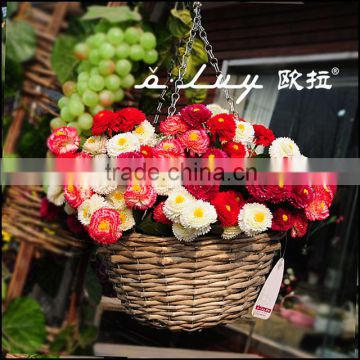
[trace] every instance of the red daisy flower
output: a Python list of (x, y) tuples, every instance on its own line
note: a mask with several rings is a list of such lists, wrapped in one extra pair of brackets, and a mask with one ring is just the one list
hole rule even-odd
[(211, 111), (201, 104), (193, 104), (195, 105), (190, 105), (183, 108), (180, 113), (181, 117), (181, 119), (191, 127), (191, 128), (196, 129), (201, 129), (204, 123), (210, 118), (212, 114)]
[(57, 206), (48, 201), (48, 199), (46, 197), (41, 200), (40, 209), (40, 217), (48, 221), (52, 221), (56, 220), (59, 216), (59, 212), (60, 208)]
[(157, 150), (154, 148), (148, 145), (141, 145), (140, 147), (140, 151), (141, 155), (145, 158), (150, 158), (157, 157)]
[(79, 235), (82, 234), (86, 234), (86, 232), (85, 228), (80, 222), (75, 215), (68, 215), (66, 219), (67, 227), (68, 225), (69, 230), (75, 234)]
[(165, 119), (167, 120), (162, 121), (160, 124), (159, 128), (161, 132), (168, 136), (172, 136), (181, 134), (189, 130), (190, 130), (190, 126), (185, 122), (183, 121), (179, 115), (173, 115), (175, 116), (170, 116)]
[(191, 194), (197, 199), (200, 199), (205, 201), (209, 201), (214, 198), (218, 194), (219, 190), (219, 185), (185, 185), (185, 187), (189, 192)]
[(227, 154), (223, 151), (221, 149), (215, 148), (208, 148), (204, 154), (203, 153), (202, 158), (228, 158)]
[(292, 216), (292, 212), (289, 210), (285, 208), (279, 208), (273, 212), (272, 226), (272, 230), (279, 231), (285, 231), (289, 230), (292, 226), (293, 225), (292, 220), (293, 222)]
[(324, 197), (323, 194), (319, 193), (315, 193), (315, 195), (312, 201), (307, 204), (304, 209), (305, 211), (306, 218), (312, 221), (326, 219), (329, 215), (329, 207), (328, 203)]
[(269, 201), (276, 204), (277, 203), (283, 202), (291, 198), (291, 192), (292, 186), (288, 185), (283, 186), (275, 185), (246, 185), (246, 188), (251, 196), (260, 201)]
[(112, 126), (113, 126), (115, 119), (115, 114), (113, 111), (109, 110), (102, 110), (93, 117), (93, 120), (92, 135), (97, 136), (95, 135), (100, 135), (104, 133), (108, 132), (111, 137), (114, 130)]
[(165, 215), (163, 211), (163, 208), (165, 201), (163, 201), (156, 205), (153, 211), (153, 216), (154, 220), (164, 224), (170, 224), (172, 223)]
[(311, 186), (301, 185), (293, 185), (292, 188), (291, 192), (291, 196), (289, 200), (292, 205), (297, 208), (304, 208), (307, 204), (311, 202), (314, 197), (314, 191), (312, 187)]
[(255, 124), (254, 126), (253, 124), (254, 132), (254, 141), (256, 145), (260, 145), (265, 147), (270, 146), (275, 139), (274, 133), (270, 129), (265, 127), (265, 126), (259, 124)]
[(308, 228), (308, 221), (305, 216), (303, 212), (304, 211), (294, 211), (292, 215), (292, 226), (290, 234), (292, 238), (299, 238), (304, 237), (306, 233)]
[(141, 111), (135, 108), (129, 107), (128, 107), (115, 112), (114, 124), (112, 126), (113, 130), (117, 132), (127, 132), (131, 131), (136, 127), (134, 126), (138, 125), (143, 122), (146, 118), (145, 114)]
[(215, 140), (217, 135), (220, 141), (228, 141), (233, 139), (235, 135), (236, 130), (236, 126), (234, 116), (230, 114), (219, 114), (212, 117), (208, 120), (206, 124), (210, 132), (213, 136), (213, 140)]
[(228, 141), (223, 147), (223, 150), (226, 152), (229, 157), (234, 158), (244, 158), (246, 155), (246, 149), (242, 143), (232, 141)]

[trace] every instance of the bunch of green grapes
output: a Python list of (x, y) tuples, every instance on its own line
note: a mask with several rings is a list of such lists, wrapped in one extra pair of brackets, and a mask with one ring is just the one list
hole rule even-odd
[(60, 117), (51, 120), (50, 125), (52, 130), (64, 126), (71, 126), (76, 128), (79, 134), (88, 135), (93, 123), (93, 116), (103, 109), (112, 109), (113, 103), (122, 101), (124, 97), (124, 90), (131, 88), (136, 82), (131, 72), (135, 70), (140, 60), (149, 65), (154, 64), (158, 58), (158, 54), (156, 50), (156, 38), (152, 32), (144, 32), (140, 27), (129, 27), (125, 29), (113, 26), (106, 33), (98, 32), (88, 37), (85, 42), (78, 43), (74, 49), (75, 55), (81, 62), (77, 69), (78, 74), (76, 82), (72, 81), (65, 82), (62, 87), (64, 95), (59, 101)]

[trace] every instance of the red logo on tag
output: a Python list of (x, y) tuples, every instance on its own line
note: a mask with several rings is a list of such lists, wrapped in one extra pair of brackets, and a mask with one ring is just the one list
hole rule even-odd
[(271, 309), (269, 308), (264, 307), (259, 305), (257, 305), (255, 309), (261, 311), (268, 313), (271, 313)]

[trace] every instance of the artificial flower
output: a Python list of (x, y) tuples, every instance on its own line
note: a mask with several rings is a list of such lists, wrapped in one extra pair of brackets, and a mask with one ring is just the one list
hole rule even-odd
[(278, 185), (246, 185), (246, 188), (251, 196), (255, 199), (259, 201), (269, 201), (276, 204), (291, 199), (292, 195), (291, 191), (293, 186), (287, 185), (282, 186)]
[(159, 128), (161, 132), (167, 136), (173, 136), (181, 134), (185, 132), (190, 129), (190, 127), (187, 123), (183, 121), (179, 115), (173, 115), (175, 116), (170, 116), (160, 123)]
[[(204, 228), (200, 231), (195, 231), (194, 229), (190, 228), (186, 228), (179, 223), (173, 223), (172, 228), (173, 233), (176, 238), (180, 241), (186, 242), (190, 242), (194, 240), (199, 236), (204, 234)], [(206, 229), (208, 231), (210, 231), (210, 227)]]
[(253, 142), (254, 134), (254, 130), (253, 125), (245, 121), (240, 120), (236, 120), (235, 122), (236, 126), (235, 135), (233, 139), (234, 142), (241, 143), (244, 145), (248, 145), (252, 143)]
[(106, 154), (106, 147), (107, 137), (105, 136), (92, 136), (87, 139), (83, 145), (82, 150), (86, 153), (93, 155), (104, 154)]
[(135, 226), (135, 220), (134, 218), (132, 209), (126, 207), (120, 210), (117, 210), (119, 214), (121, 222), (119, 228), (121, 231), (125, 231), (129, 230)]
[(91, 217), (93, 213), (97, 210), (101, 208), (108, 208), (110, 207), (103, 197), (97, 194), (93, 194), (89, 199), (84, 200), (78, 208), (77, 210), (78, 212), (78, 219), (84, 226), (88, 226), (90, 223)]
[(145, 114), (141, 111), (135, 108), (129, 107), (120, 110), (116, 112), (115, 113), (114, 125), (113, 126), (117, 133), (118, 132), (129, 132), (133, 130), (135, 126), (141, 124), (146, 118)]
[(223, 145), (223, 149), (228, 156), (232, 158), (244, 158), (246, 155), (247, 154), (245, 146), (242, 143), (238, 142), (230, 141)]
[(141, 155), (145, 158), (152, 158), (157, 157), (157, 153), (156, 149), (151, 146), (145, 145), (141, 145), (139, 151)]
[(93, 213), (91, 219), (89, 226), (89, 234), (93, 240), (101, 244), (111, 244), (116, 242), (122, 235), (120, 228), (121, 223), (121, 219), (119, 214), (116, 210), (108, 208), (100, 208)]
[(158, 143), (155, 148), (156, 156), (162, 158), (176, 158), (183, 157), (184, 155), (184, 151), (183, 147), (180, 142), (176, 139), (168, 139), (170, 140), (165, 139)]
[(131, 208), (135, 208), (141, 210), (145, 210), (153, 206), (156, 200), (157, 196), (155, 189), (149, 185), (129, 185), (126, 189), (124, 196), (126, 205)]
[(266, 147), (270, 146), (275, 139), (274, 133), (268, 128), (263, 125), (259, 124), (255, 124), (253, 125), (254, 133), (254, 141), (255, 145), (258, 145)]
[(219, 185), (217, 184), (208, 184), (206, 185), (185, 185), (185, 187), (188, 191), (191, 194), (197, 199), (206, 201), (210, 201), (211, 199), (215, 198), (219, 191)]
[(296, 157), (300, 157), (301, 155), (300, 151), (296, 143), (291, 139), (287, 137), (281, 137), (276, 139), (272, 142), (272, 143), (269, 149), (269, 154), (271, 158)]
[(212, 135), (214, 140), (215, 140), (217, 136), (220, 141), (228, 141), (233, 139), (235, 135), (236, 126), (235, 121), (233, 115), (222, 113), (224, 114), (219, 114), (211, 117), (206, 123), (209, 130)]
[(64, 188), (63, 186), (55, 185), (51, 185), (51, 183), (48, 187), (47, 192), (47, 198), (49, 201), (57, 206), (59, 206), (63, 205), (65, 201), (64, 192)]
[(99, 112), (93, 117), (92, 135), (97, 136), (97, 135), (101, 135), (107, 132), (108, 132), (111, 137), (113, 135), (111, 134), (115, 131), (113, 127), (115, 119), (115, 114), (113, 111), (109, 110), (103, 110)]
[(107, 152), (110, 157), (116, 157), (121, 154), (124, 153), (128, 152), (139, 151), (140, 149), (140, 144), (139, 140), (136, 136), (129, 132), (125, 132), (127, 133), (123, 133), (116, 135), (108, 140), (106, 146)]
[(306, 233), (308, 228), (308, 221), (305, 216), (303, 212), (299, 210), (292, 213), (292, 227), (290, 233), (291, 237), (295, 238), (299, 238), (304, 237)]
[(145, 120), (142, 123), (136, 126), (132, 133), (133, 134), (138, 138), (140, 145), (153, 145), (156, 140), (155, 129), (152, 124), (149, 121)]
[(154, 188), (157, 194), (161, 196), (169, 195), (170, 192), (181, 185), (181, 176), (180, 172), (174, 171), (168, 172), (159, 172), (156, 178), (152, 181), (152, 185)]
[(222, 238), (228, 240), (236, 238), (242, 232), (239, 226), (237, 225), (233, 226), (225, 226), (221, 235)]
[(74, 153), (78, 150), (80, 143), (80, 138), (77, 133), (76, 129), (72, 127), (65, 126), (56, 129), (52, 133), (47, 140), (47, 145), (49, 149), (53, 154), (57, 155)]
[(205, 153), (210, 143), (210, 139), (205, 130), (189, 130), (178, 137), (179, 140), (182, 146), (188, 150), (189, 150), (191, 155), (196, 154), (201, 155)]
[(197, 230), (203, 230), (207, 232), (210, 225), (217, 221), (217, 214), (214, 206), (209, 203), (202, 200), (195, 200), (191, 202), (181, 214), (179, 219), (181, 224), (186, 228), (191, 228)]
[(154, 220), (163, 224), (169, 224), (173, 223), (165, 216), (163, 208), (164, 208), (165, 201), (163, 201), (154, 207), (153, 214), (153, 218)]
[(124, 195), (126, 190), (126, 186), (117, 186), (113, 191), (106, 195), (106, 199), (110, 205), (114, 207), (117, 210), (121, 210), (125, 208), (126, 206)]
[(275, 231), (285, 231), (289, 230), (292, 226), (293, 225), (292, 212), (289, 210), (285, 208), (277, 208), (273, 213), (272, 225), (271, 229)]
[(85, 186), (65, 185), (64, 188), (64, 196), (69, 205), (73, 207), (73, 208), (77, 208), (81, 205), (83, 201), (91, 197), (93, 193), (92, 189), (89, 187)]
[(272, 223), (272, 214), (270, 210), (264, 204), (256, 203), (245, 203), (239, 212), (238, 223), (240, 228), (246, 235), (251, 236), (258, 234), (265, 231), (271, 227)]
[(195, 104), (193, 105), (189, 105), (185, 107), (180, 111), (181, 119), (191, 127), (191, 128), (196, 129), (201, 129), (203, 125), (212, 115), (211, 111), (207, 109), (205, 105), (199, 104)]
[(191, 202), (194, 201), (194, 197), (183, 187), (179, 187), (170, 192), (168, 197), (165, 201), (163, 208), (163, 212), (168, 219), (175, 222), (178, 222), (180, 215), (184, 209), (187, 209)]

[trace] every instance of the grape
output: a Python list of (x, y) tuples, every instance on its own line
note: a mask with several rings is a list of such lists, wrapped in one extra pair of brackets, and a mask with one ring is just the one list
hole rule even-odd
[(99, 64), (98, 68), (101, 75), (108, 75), (112, 74), (115, 70), (115, 65), (113, 61), (109, 60), (102, 60)]
[(139, 42), (140, 38), (140, 33), (138, 29), (134, 27), (130, 27), (128, 28), (127, 28), (124, 35), (124, 39), (127, 43), (132, 44)]
[(124, 59), (128, 57), (130, 52), (130, 47), (127, 43), (123, 43), (118, 46), (117, 45), (116, 52), (116, 56), (120, 59)]
[(84, 43), (79, 43), (75, 46), (74, 50), (75, 56), (80, 60), (84, 60), (88, 57), (89, 49), (88, 45)]
[(105, 34), (100, 32), (101, 33), (96, 33), (94, 36), (93, 42), (93, 46), (97, 48), (101, 46), (106, 40), (106, 36)]
[(88, 113), (83, 113), (78, 119), (78, 124), (82, 130), (87, 130), (91, 129), (91, 128), (93, 124), (93, 117)]
[(78, 71), (81, 72), (88, 72), (90, 71), (92, 67), (91, 63), (87, 61), (83, 61), (83, 63), (82, 61), (78, 67)]
[(112, 92), (108, 90), (104, 90), (100, 92), (99, 97), (100, 103), (101, 105), (106, 107), (107, 106), (111, 106), (114, 101), (114, 96)]
[(73, 100), (77, 101), (81, 101), (81, 96), (77, 93), (75, 93), (71, 95), (69, 99), (71, 100), (69, 101)]
[(115, 102), (119, 102), (123, 100), (125, 95), (123, 90), (120, 88), (113, 93), (114, 95), (114, 100)]
[(104, 59), (109, 59), (115, 56), (115, 50), (114, 46), (109, 43), (104, 43), (100, 46), (99, 50), (100, 56)]
[(84, 92), (88, 89), (88, 81), (82, 81), (77, 83), (77, 91), (80, 96), (82, 96)]
[(99, 52), (97, 49), (92, 49), (89, 53), (89, 59), (90, 63), (94, 65), (98, 65), (101, 59)]
[(121, 77), (125, 76), (130, 73), (132, 67), (131, 62), (125, 59), (120, 59), (122, 60), (118, 60), (116, 64), (116, 71)]
[(96, 66), (95, 68), (92, 68), (90, 72), (90, 75), (100, 75), (99, 70)]
[(91, 35), (86, 39), (86, 43), (90, 48), (95, 47), (95, 35)]
[(89, 82), (88, 84), (90, 89), (94, 91), (101, 91), (104, 87), (104, 79), (102, 76), (98, 75), (92, 75), (89, 80)]
[(149, 32), (146, 32), (142, 34), (140, 40), (140, 44), (144, 50), (150, 50), (155, 48), (156, 46), (156, 38), (153, 34)]
[(121, 81), (119, 77), (117, 75), (113, 74), (108, 76), (105, 79), (105, 87), (110, 90), (112, 91), (116, 91), (120, 87), (121, 83)]
[(66, 124), (61, 118), (57, 117), (55, 118), (53, 118), (50, 122), (50, 126), (51, 130), (54, 130), (61, 127), (66, 126)]
[(104, 107), (101, 105), (99, 104), (94, 107), (90, 108), (90, 112), (93, 116), (100, 112), (100, 111), (104, 110)]
[(63, 120), (66, 122), (70, 122), (76, 117), (70, 113), (69, 107), (67, 104), (65, 107), (64, 105), (60, 112), (61, 118)]
[(67, 97), (64, 96), (60, 98), (57, 104), (59, 105), (57, 106), (61, 109), (68, 104), (69, 100)]
[(77, 130), (77, 134), (80, 135), (82, 130), (77, 122), (70, 122), (67, 125), (68, 127), (72, 127), (76, 129)]
[(158, 52), (154, 49), (153, 49), (146, 52), (143, 58), (143, 60), (145, 63), (150, 65), (155, 63), (158, 59)]
[(131, 74), (129, 74), (127, 75), (121, 79), (121, 84), (124, 89), (128, 89), (132, 87), (134, 85), (135, 81), (135, 79), (133, 75)]
[(122, 30), (121, 29), (117, 27), (114, 27), (110, 29), (107, 34), (107, 38), (110, 43), (114, 45), (119, 45), (123, 40), (124, 35)]
[(62, 87), (62, 90), (65, 96), (71, 96), (76, 90), (76, 83), (72, 81), (68, 81), (64, 83)]
[(98, 104), (99, 99), (97, 93), (93, 91), (89, 90), (85, 90), (82, 97), (82, 102), (83, 100), (84, 104), (90, 107), (92, 107)]
[(81, 100), (77, 99), (70, 99), (69, 105), (68, 105), (70, 113), (75, 116), (77, 116), (81, 115), (84, 111), (85, 110), (84, 105)]
[(79, 82), (82, 81), (88, 80), (90, 76), (89, 75), (87, 72), (81, 72), (80, 74), (79, 72), (77, 79)]
[(140, 45), (136, 44), (137, 45), (132, 45), (130, 51), (129, 57), (134, 61), (140, 61), (143, 57), (145, 55), (145, 51), (144, 50)]

